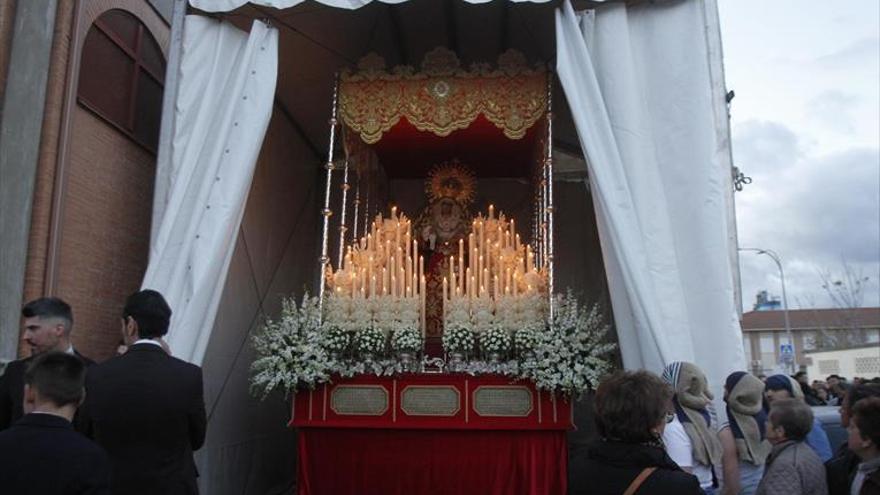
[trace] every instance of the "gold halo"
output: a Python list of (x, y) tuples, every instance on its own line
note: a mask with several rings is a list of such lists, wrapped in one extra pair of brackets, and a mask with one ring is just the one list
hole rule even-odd
[(442, 198), (451, 198), (464, 204), (469, 204), (474, 201), (476, 192), (476, 179), (473, 171), (461, 163), (456, 158), (434, 166), (429, 173), (426, 183), (426, 193), (432, 201)]

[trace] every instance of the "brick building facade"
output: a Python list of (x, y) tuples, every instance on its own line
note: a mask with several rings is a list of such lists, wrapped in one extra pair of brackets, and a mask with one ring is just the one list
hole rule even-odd
[[(880, 308), (837, 309), (807, 309), (789, 310), (789, 321), (794, 347), (794, 361), (798, 370), (806, 370), (813, 364), (809, 352), (825, 347), (846, 347), (854, 343), (866, 345), (880, 355)], [(785, 313), (780, 310), (763, 310), (744, 313), (742, 319), (743, 341), (746, 360), (749, 370), (756, 374), (772, 374), (779, 363), (781, 345), (789, 343), (785, 328)], [(848, 339), (855, 341), (847, 343), (842, 339)]]
[[(24, 1), (10, 0), (0, 6), (0, 96), (4, 133), (19, 119), (39, 119), (39, 137), (33, 142), (6, 140), (4, 147), (35, 146), (34, 160), (29, 163), (8, 157), (17, 150), (7, 148), (2, 169), (5, 179), (17, 173), (32, 174), (32, 185), (22, 181), (21, 212), (9, 210), (3, 215), (24, 215), (26, 224), (25, 256), (16, 255), (14, 233), (3, 233), (3, 266), (23, 266), (23, 277), (18, 282), (12, 273), (5, 275), (0, 358), (9, 359), (28, 353), (20, 342), (15, 307), (28, 300), (47, 295), (60, 297), (70, 303), (74, 311), (73, 344), (86, 355), (102, 361), (113, 354), (119, 339), (119, 316), (125, 297), (139, 287), (147, 263), (156, 161), (155, 145), (142, 139), (144, 125), (154, 127), (158, 133), (161, 92), (156, 95), (156, 78), (145, 79), (146, 64), (137, 58), (144, 52), (157, 65), (164, 67), (170, 36), (168, 3), (139, 0)], [(54, 29), (45, 36), (48, 61), (41, 67), (21, 67), (28, 54), (18, 25), (54, 9)], [(45, 72), (44, 110), (15, 116), (16, 79), (41, 70)], [(90, 104), (84, 97), (86, 87), (106, 103)], [(20, 301), (9, 289), (8, 281), (20, 283)], [(94, 60), (114, 62), (95, 65)]]

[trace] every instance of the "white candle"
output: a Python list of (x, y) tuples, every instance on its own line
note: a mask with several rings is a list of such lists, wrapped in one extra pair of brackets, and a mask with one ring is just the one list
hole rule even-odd
[(454, 280), (454, 260), (453, 256), (449, 256), (448, 260), (449, 262), (449, 281)]
[(533, 255), (530, 246), (527, 246), (526, 249), (527, 249), (526, 266), (525, 271), (526, 269), (526, 273), (530, 273), (532, 271), (533, 265)]
[(420, 280), (421, 300), (421, 322), (423, 338), (424, 339), (426, 332), (426, 323), (425, 300), (425, 293), (426, 281), (424, 276), (421, 276)]
[(484, 224), (482, 220), (481, 220), (478, 225), (479, 225), (479, 247), (480, 253), (478, 254), (482, 255), (485, 250), (485, 237)]
[[(405, 264), (404, 279), (406, 282), (405, 297), (412, 297), (412, 290), (411, 279), (412, 275), (411, 258), (408, 252), (406, 258)], [(409, 251), (409, 249), (406, 250)]]
[(456, 276), (454, 272), (453, 271), (452, 277), (450, 283), (450, 298), (451, 300), (453, 296), (458, 296), (458, 289)]

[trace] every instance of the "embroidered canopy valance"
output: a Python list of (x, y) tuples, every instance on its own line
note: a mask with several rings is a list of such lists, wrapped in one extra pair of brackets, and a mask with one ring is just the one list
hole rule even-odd
[(410, 66), (398, 66), (387, 72), (384, 60), (376, 54), (369, 54), (360, 60), (357, 72), (342, 73), (340, 80), (340, 115), (343, 123), (369, 144), (375, 143), (403, 117), (419, 130), (433, 133), (439, 136), (447, 136), (454, 131), (466, 128), (481, 114), (501, 130), (509, 139), (521, 139), (529, 128), (545, 114), (547, 101), (547, 70), (543, 67), (530, 67), (521, 53), (510, 50), (499, 56), (497, 68), (493, 69), (487, 64), (475, 64), (468, 70), (462, 69), (456, 54), (444, 48), (437, 48), (426, 55), (419, 73)]

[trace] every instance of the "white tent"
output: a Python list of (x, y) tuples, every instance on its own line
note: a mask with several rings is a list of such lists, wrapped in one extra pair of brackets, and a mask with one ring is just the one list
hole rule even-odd
[[(204, 366), (210, 422), (208, 443), (199, 457), (204, 493), (265, 493), (286, 485), (294, 471), (295, 441), (284, 425), (287, 407), (282, 401), (257, 402), (247, 396), (248, 336), (264, 315), (276, 312), (280, 296), (312, 287), (316, 275), (321, 168), (326, 156), (333, 73), (373, 51), (392, 63), (413, 64), (438, 44), (452, 48), (464, 62), (492, 62), (506, 48), (516, 48), (533, 61), (554, 62), (559, 81), (556, 146), (582, 157), (583, 179), (560, 184), (557, 241), (562, 282), (588, 293), (605, 289), (606, 279), (624, 366), (659, 371), (670, 360), (694, 361), (705, 370), (717, 391), (728, 373), (745, 367), (735, 302), (733, 209), (728, 128), (716, 6), (713, 0), (650, 2), (589, 2), (590, 10), (577, 12), (569, 2), (443, 2), (428, 0), (373, 2), (366, 0), (260, 0), (243, 7), (244, 0), (189, 0), (194, 9), (184, 22), (182, 2), (176, 4), (158, 173), (152, 250), (145, 285), (166, 293), (175, 312), (169, 339), (175, 354)], [(203, 13), (223, 13), (218, 20)]]

